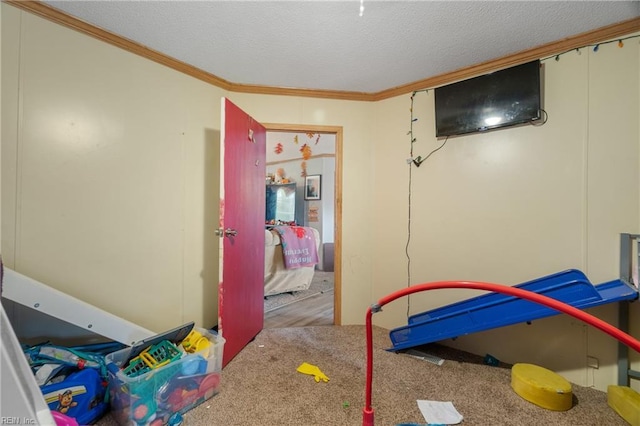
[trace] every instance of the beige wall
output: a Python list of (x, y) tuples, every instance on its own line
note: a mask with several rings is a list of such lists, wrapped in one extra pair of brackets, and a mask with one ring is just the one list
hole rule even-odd
[[(444, 147), (411, 172), (411, 278), (407, 276), (406, 246), (408, 235), (410, 94), (374, 103), (227, 92), (2, 4), (2, 256), (10, 267), (150, 329), (163, 330), (191, 318), (208, 327), (216, 318), (217, 241), (212, 234), (217, 213), (217, 172), (221, 95), (226, 97), (261, 122), (343, 126), (342, 221), (342, 324), (363, 323), (365, 312), (373, 300), (410, 284), (447, 279), (464, 279), (514, 284), (568, 268), (582, 269), (596, 284), (617, 277), (619, 232), (640, 232), (639, 166), (640, 54), (636, 43), (602, 46), (597, 54), (585, 50), (545, 62), (547, 123), (540, 127), (522, 127), (450, 139)], [(563, 316), (460, 338), (449, 344), (511, 362), (536, 362), (564, 373), (575, 383), (594, 385), (602, 389), (615, 381), (615, 341), (598, 331)], [(477, 294), (454, 290), (415, 295), (392, 303), (373, 319), (387, 329), (405, 324), (407, 311), (414, 313)], [(414, 154), (424, 156), (441, 144), (433, 137), (433, 92), (415, 94)], [(605, 320), (616, 322), (615, 305), (592, 310)], [(586, 355), (600, 359), (598, 371), (586, 368)], [(636, 303), (632, 312), (635, 323), (640, 317)]]
[(149, 329), (161, 331), (192, 319), (210, 327), (217, 323), (217, 242), (213, 235), (217, 219), (220, 101), (223, 91), (152, 62), (3, 4), (2, 64), (3, 70), (3, 177), (2, 255), (9, 267)]
[[(545, 108), (549, 115), (547, 123), (540, 127), (527, 126), (449, 139), (444, 147), (411, 172), (411, 280), (407, 276), (407, 260), (404, 251), (407, 240), (409, 177), (406, 160), (410, 155), (410, 95), (379, 102), (374, 122), (383, 124), (377, 134), (374, 156), (374, 203), (386, 207), (374, 210), (374, 231), (373, 293), (376, 298), (411, 284), (441, 280), (476, 280), (512, 285), (570, 268), (582, 269), (595, 285), (618, 277), (619, 233), (639, 231), (638, 166), (639, 73), (637, 44), (626, 43), (624, 50), (613, 44), (602, 46), (597, 54), (585, 48), (581, 55), (573, 53), (545, 62)], [(562, 316), (468, 336), (445, 342), (480, 354), (489, 353), (506, 362), (535, 362), (563, 372), (574, 382), (602, 387), (616, 381), (616, 347), (614, 339), (571, 318)], [(424, 293), (396, 301), (375, 317), (377, 324), (389, 328), (404, 324), (407, 311), (415, 313), (478, 294), (472, 291), (454, 290)], [(443, 142), (434, 138), (433, 92), (415, 94), (414, 155), (425, 156)], [(591, 310), (600, 317), (615, 324), (617, 320), (615, 304)], [(586, 368), (586, 355), (600, 359), (600, 369), (592, 370)], [(631, 305), (634, 324), (640, 317), (638, 304)]]
[(260, 122), (338, 126), (343, 127), (342, 218), (342, 324), (360, 324), (364, 322), (365, 313), (372, 300), (371, 286), (372, 280), (372, 260), (374, 217), (372, 211), (376, 208), (371, 194), (374, 177), (373, 165), (371, 158), (376, 128), (372, 124), (371, 118), (376, 104), (361, 102), (232, 93), (228, 96), (233, 102)]

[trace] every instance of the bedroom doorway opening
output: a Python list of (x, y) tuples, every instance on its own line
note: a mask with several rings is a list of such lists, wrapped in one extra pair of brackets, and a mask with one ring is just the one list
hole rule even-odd
[[(265, 296), (265, 328), (340, 324), (341, 288), (341, 211), (342, 185), (342, 127), (333, 126), (300, 125), (263, 123), (267, 131), (266, 180), (267, 190), (272, 183), (295, 188), (295, 210), (293, 224), (310, 228), (319, 235), (318, 250), (318, 261), (307, 289), (288, 292), (286, 281), (277, 291), (285, 290), (280, 294)], [(266, 206), (265, 218), (274, 216)], [(283, 217), (290, 218), (287, 211)], [(265, 265), (271, 260), (265, 258)]]

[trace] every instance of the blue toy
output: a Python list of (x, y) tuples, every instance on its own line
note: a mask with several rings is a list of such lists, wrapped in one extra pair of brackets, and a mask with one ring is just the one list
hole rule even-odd
[[(26, 357), (46, 402), (52, 412), (56, 412), (74, 419), (81, 425), (92, 424), (108, 410), (108, 376), (104, 356), (99, 352), (109, 349), (110, 345), (95, 346), (98, 352), (90, 352), (73, 348), (45, 343), (38, 345), (23, 348)], [(81, 347), (85, 349), (91, 347)]]
[(56, 411), (70, 417), (75, 418), (78, 423), (82, 425), (90, 424), (103, 415), (108, 410), (108, 402), (106, 398), (107, 386), (96, 369), (89, 368), (73, 372), (62, 381), (58, 383), (42, 386), (41, 391), (47, 404), (52, 411)]

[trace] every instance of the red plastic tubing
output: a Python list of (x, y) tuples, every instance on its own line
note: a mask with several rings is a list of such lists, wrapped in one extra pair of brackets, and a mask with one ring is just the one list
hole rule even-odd
[(416, 285), (392, 293), (382, 298), (366, 311), (366, 373), (365, 406), (363, 410), (363, 426), (374, 426), (374, 411), (371, 404), (372, 394), (373, 366), (373, 355), (372, 314), (383, 306), (397, 299), (414, 293), (431, 290), (453, 288), (482, 290), (505, 294), (528, 300), (551, 308), (574, 317), (605, 332), (629, 347), (640, 353), (640, 341), (596, 317), (576, 308), (552, 298), (530, 291), (498, 284), (469, 281), (443, 281)]

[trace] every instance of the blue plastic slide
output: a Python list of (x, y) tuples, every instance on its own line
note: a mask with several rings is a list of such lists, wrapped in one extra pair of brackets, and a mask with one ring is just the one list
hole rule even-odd
[[(395, 351), (482, 331), (556, 315), (558, 311), (530, 301), (498, 293), (490, 293), (411, 316), (408, 321), (408, 325), (390, 330), (390, 337)], [(585, 309), (613, 302), (633, 300), (638, 298), (638, 290), (620, 279), (594, 286), (581, 271), (572, 269), (543, 277), (517, 285), (514, 287), (545, 295), (580, 309)]]

